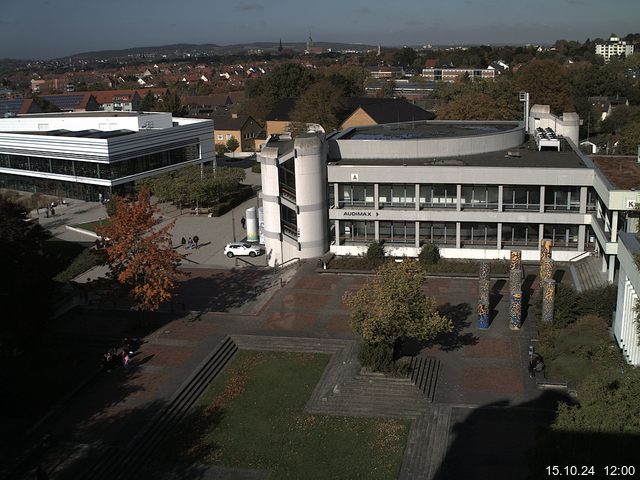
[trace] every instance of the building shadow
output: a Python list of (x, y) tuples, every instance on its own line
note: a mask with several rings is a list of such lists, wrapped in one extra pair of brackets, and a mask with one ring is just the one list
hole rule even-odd
[(489, 293), (490, 306), (489, 315), (489, 327), (493, 322), (499, 312), (496, 308), (504, 297), (501, 292), (507, 283), (506, 280), (497, 280), (493, 285)]
[(521, 321), (523, 326), (528, 320), (529, 318), (529, 308), (531, 304), (534, 293), (534, 288), (537, 277), (535, 274), (530, 274), (525, 277), (522, 286), (522, 306)]
[[(542, 479), (554, 477), (546, 469), (550, 466), (594, 466), (597, 473), (590, 478), (605, 478), (603, 467), (607, 465), (628, 465), (633, 464), (640, 446), (640, 436), (617, 434), (599, 434), (592, 432), (562, 432), (552, 428), (558, 405), (574, 403), (570, 397), (559, 391), (545, 391), (532, 401), (511, 405), (507, 401), (491, 403), (475, 409), (452, 408), (451, 425), (448, 449), (433, 478), (439, 480), (479, 479), (484, 480)], [(572, 477), (577, 475), (562, 471), (560, 475)]]

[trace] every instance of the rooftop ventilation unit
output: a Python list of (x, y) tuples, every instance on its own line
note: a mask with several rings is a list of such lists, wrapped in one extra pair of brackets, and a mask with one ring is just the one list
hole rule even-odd
[(549, 128), (544, 129), (540, 127), (538, 127), (535, 132), (535, 139), (537, 147), (539, 151), (544, 147), (550, 147), (556, 149), (560, 152), (561, 144), (560, 137), (555, 133), (553, 129)]

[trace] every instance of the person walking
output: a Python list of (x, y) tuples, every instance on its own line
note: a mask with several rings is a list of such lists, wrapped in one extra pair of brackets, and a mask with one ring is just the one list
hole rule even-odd
[(241, 223), (242, 228), (245, 229), (246, 227), (246, 220), (244, 216), (243, 216), (240, 221)]
[(185, 248), (189, 249), (192, 248), (193, 242), (193, 241), (192, 237), (189, 237), (187, 243), (187, 247)]
[(186, 240), (184, 236), (181, 239), (181, 245), (184, 249), (186, 245)]
[(199, 238), (196, 234), (193, 238), (194, 246), (195, 249), (198, 249), (198, 246)]

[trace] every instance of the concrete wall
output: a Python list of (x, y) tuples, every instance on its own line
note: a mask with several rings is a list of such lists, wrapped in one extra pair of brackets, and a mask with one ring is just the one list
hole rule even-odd
[(620, 265), (618, 288), (618, 297), (613, 329), (616, 340), (622, 350), (627, 362), (633, 365), (640, 366), (640, 347), (638, 343), (638, 335), (635, 306), (640, 288), (640, 272), (635, 264), (633, 254), (640, 251), (640, 244), (634, 234), (621, 232), (618, 251), (618, 258)]

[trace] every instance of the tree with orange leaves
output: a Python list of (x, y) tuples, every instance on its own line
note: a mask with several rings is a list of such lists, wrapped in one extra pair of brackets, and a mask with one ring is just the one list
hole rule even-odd
[(116, 197), (116, 210), (109, 225), (98, 229), (98, 234), (105, 239), (105, 249), (112, 274), (117, 281), (130, 288), (130, 294), (135, 301), (135, 308), (139, 310), (152, 311), (157, 310), (163, 301), (171, 300), (180, 273), (177, 269), (181, 256), (173, 249), (170, 232), (174, 225), (174, 221), (163, 227), (157, 228), (161, 220), (157, 215), (158, 209), (150, 203), (148, 189), (142, 188), (136, 199), (129, 200)]

